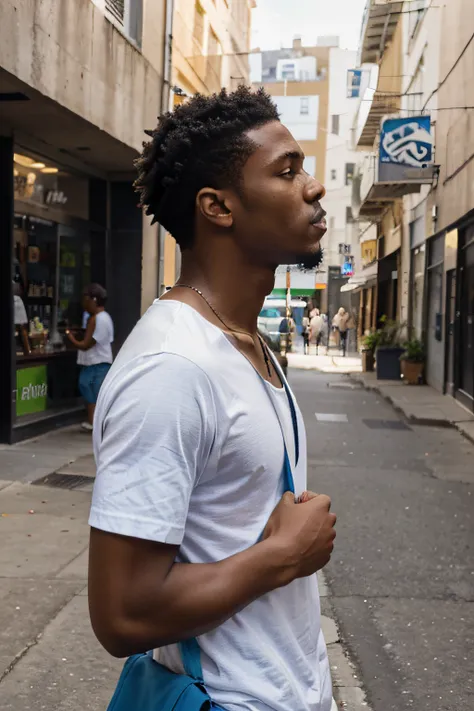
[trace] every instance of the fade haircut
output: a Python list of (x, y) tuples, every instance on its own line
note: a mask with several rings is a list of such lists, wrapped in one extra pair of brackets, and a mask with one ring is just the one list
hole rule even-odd
[(140, 206), (146, 208), (146, 214), (154, 216), (152, 222), (160, 222), (173, 236), (182, 249), (191, 248), (193, 241), (196, 194), (204, 187), (219, 189), (230, 187), (239, 190), (242, 167), (258, 146), (246, 136), (246, 132), (279, 119), (277, 108), (263, 88), (255, 92), (244, 86), (229, 94), (225, 89), (211, 96), (195, 95), (189, 102), (182, 104), (159, 118), (157, 129), (146, 132), (152, 140), (143, 144), (143, 152), (136, 162), (138, 176), (135, 186), (140, 195)]

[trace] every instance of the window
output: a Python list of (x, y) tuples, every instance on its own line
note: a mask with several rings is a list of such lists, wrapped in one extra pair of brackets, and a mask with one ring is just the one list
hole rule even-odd
[(340, 116), (338, 115), (332, 115), (331, 120), (332, 118), (332, 126), (331, 133), (335, 135), (339, 135), (340, 121)]
[(353, 179), (355, 167), (355, 163), (346, 163), (345, 168), (345, 185), (347, 186), (351, 184)]
[(309, 113), (309, 98), (307, 97), (301, 97), (300, 100), (300, 115), (308, 115)]
[(421, 112), (423, 105), (423, 89), (425, 65), (424, 64), (424, 56), (422, 56), (415, 72), (407, 93), (407, 110), (413, 114), (416, 114)]
[(193, 31), (193, 37), (197, 43), (200, 49), (202, 49), (204, 40), (204, 25), (205, 13), (202, 7), (198, 1), (195, 4), (194, 18)]
[(142, 36), (143, 12), (143, 0), (105, 0), (105, 7), (106, 13), (116, 26), (117, 24), (125, 35), (137, 45), (141, 48)]
[(124, 24), (125, 6), (125, 0), (105, 0), (105, 6), (108, 11), (120, 24)]
[(331, 229), (335, 229), (335, 217), (333, 216), (332, 215), (329, 219), (329, 228)]
[(349, 224), (354, 222), (354, 220), (351, 206), (346, 206), (346, 224)]
[(331, 169), (330, 173), (331, 177), (331, 180), (336, 180), (337, 178), (337, 171), (335, 169)]
[(412, 0), (411, 7), (409, 13), (409, 37), (413, 38), (416, 33), (419, 26), (428, 8), (428, 4), (427, 0)]

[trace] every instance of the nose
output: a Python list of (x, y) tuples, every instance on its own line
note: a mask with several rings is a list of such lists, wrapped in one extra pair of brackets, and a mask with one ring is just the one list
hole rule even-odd
[(305, 185), (304, 199), (309, 203), (322, 200), (326, 194), (326, 190), (324, 186), (316, 179), (310, 176), (308, 180)]

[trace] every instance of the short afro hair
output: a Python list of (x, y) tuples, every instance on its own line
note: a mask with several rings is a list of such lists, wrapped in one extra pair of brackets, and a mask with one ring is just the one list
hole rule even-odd
[(146, 214), (154, 216), (152, 222), (160, 222), (173, 236), (183, 250), (192, 246), (194, 231), (195, 199), (198, 192), (205, 187), (220, 189), (232, 186), (238, 189), (243, 166), (257, 146), (244, 134), (248, 131), (279, 119), (278, 109), (263, 89), (254, 92), (244, 85), (231, 94), (224, 89), (210, 96), (196, 95), (189, 101), (160, 117), (156, 130), (145, 132), (151, 137), (151, 141), (143, 144), (144, 150), (136, 162), (138, 177), (134, 185), (140, 194), (140, 206), (146, 208)]

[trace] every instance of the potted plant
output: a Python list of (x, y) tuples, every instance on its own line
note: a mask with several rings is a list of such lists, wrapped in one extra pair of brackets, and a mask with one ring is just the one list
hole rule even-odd
[(404, 351), (400, 357), (402, 378), (409, 384), (421, 384), (425, 361), (425, 352), (424, 347), (421, 341), (417, 339), (412, 339), (404, 343)]
[(400, 335), (403, 328), (401, 324), (384, 316), (380, 319), (381, 327), (377, 332), (376, 371), (378, 380), (399, 380), (401, 377), (401, 370), (400, 357), (404, 351), (400, 344)]
[(370, 332), (364, 336), (362, 343), (362, 372), (373, 372), (374, 368), (375, 358), (375, 353), (377, 346), (378, 340), (378, 336), (377, 332)]

